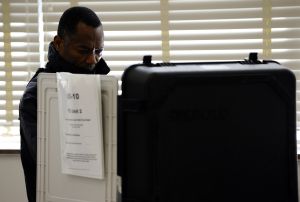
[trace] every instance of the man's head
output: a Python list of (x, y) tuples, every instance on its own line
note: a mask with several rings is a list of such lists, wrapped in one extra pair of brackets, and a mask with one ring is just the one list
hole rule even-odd
[(75, 68), (83, 68), (91, 70), (93, 69), (96, 63), (100, 60), (104, 46), (104, 36), (102, 24), (96, 14), (91, 10), (87, 8), (83, 7), (73, 7), (66, 10), (61, 17), (59, 23), (58, 27), (57, 34), (54, 38), (54, 44), (55, 48), (63, 59), (70, 63), (74, 65)]

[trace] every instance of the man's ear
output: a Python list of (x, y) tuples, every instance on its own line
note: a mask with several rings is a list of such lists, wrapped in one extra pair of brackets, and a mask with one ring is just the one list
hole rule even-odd
[(54, 42), (53, 40), (54, 44), (54, 46), (56, 50), (56, 51), (60, 51), (61, 48), (63, 44), (62, 38), (60, 36), (56, 35), (54, 38)]

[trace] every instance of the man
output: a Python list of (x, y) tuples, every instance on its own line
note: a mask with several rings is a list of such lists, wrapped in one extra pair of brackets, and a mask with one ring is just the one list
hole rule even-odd
[(66, 10), (61, 17), (58, 26), (57, 34), (49, 45), (48, 62), (45, 69), (44, 68), (40, 68), (29, 82), (23, 95), (20, 102), (19, 111), (21, 142), (21, 157), (25, 178), (27, 195), (29, 202), (36, 202), (36, 187), (37, 133), (37, 75), (41, 72), (47, 72), (51, 73), (60, 72), (64, 72), (88, 74), (107, 74), (110, 70), (105, 61), (101, 58), (104, 45), (104, 37), (102, 24), (96, 14), (90, 9), (83, 7), (73, 7)]

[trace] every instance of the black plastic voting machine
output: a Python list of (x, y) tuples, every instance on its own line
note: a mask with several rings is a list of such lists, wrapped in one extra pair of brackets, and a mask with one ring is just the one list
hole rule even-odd
[(276, 62), (252, 60), (227, 62), (185, 63), (166, 63), (154, 64), (145, 57), (144, 63), (131, 66), (124, 72), (122, 79), (122, 95), (120, 99), (120, 133), (118, 138), (119, 172), (122, 177), (122, 202), (129, 202), (277, 202), (298, 202), (296, 148), (296, 123), (295, 78), (293, 73), (286, 68)]

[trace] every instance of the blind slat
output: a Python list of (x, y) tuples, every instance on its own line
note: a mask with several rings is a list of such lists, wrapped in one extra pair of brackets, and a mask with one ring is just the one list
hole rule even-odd
[[(21, 72), (36, 71), (39, 66), (40, 68), (40, 63), (38, 61), (30, 62), (26, 61), (22, 61), (20, 62), (14, 62), (14, 70), (12, 71), (17, 72)], [(5, 71), (5, 67), (3, 66), (2, 68), (0, 65), (0, 72), (3, 71)], [(24, 80), (24, 81), (28, 81), (29, 78), (26, 77)]]
[(185, 10), (204, 9), (218, 9), (218, 8), (222, 9), (241, 8), (260, 8), (262, 5), (261, 0), (257, 0), (249, 1), (251, 0), (238, 1), (234, 1), (228, 0), (230, 1), (210, 0), (205, 1), (189, 0), (182, 1), (180, 0), (170, 0), (170, 10)]
[(15, 25), (11, 25), (11, 32), (21, 32), (29, 34), (32, 33), (37, 33), (38, 31), (38, 27), (36, 23), (21, 23), (23, 24)]
[(295, 38), (299, 39), (300, 33), (300, 28), (295, 28), (283, 29), (273, 28), (271, 33), (271, 37), (274, 38)]
[(211, 20), (220, 20), (229, 19), (227, 20), (234, 19), (248, 19), (262, 17), (262, 10), (263, 9), (260, 8), (256, 9), (251, 9), (253, 10), (247, 9), (237, 9), (217, 10), (203, 10), (205, 11), (198, 10), (188, 11), (184, 10), (176, 11), (171, 11), (169, 15), (170, 20), (188, 20), (192, 19)]
[(272, 22), (272, 27), (275, 28), (299, 28), (300, 26), (300, 17), (296, 18), (282, 19), (273, 19)]
[(222, 51), (218, 53), (214, 53), (208, 54), (206, 50), (204, 51), (198, 51), (198, 53), (190, 53), (186, 54), (181, 52), (182, 51), (172, 51), (170, 52), (171, 60), (177, 61), (175, 60), (184, 60), (199, 61), (203, 61), (212, 60), (210, 61), (219, 60), (240, 60), (243, 58), (248, 58), (248, 55), (251, 50), (240, 51), (235, 53), (232, 53), (232, 51), (228, 51), (226, 52)]
[[(160, 22), (158, 21), (152, 21), (140, 22), (137, 21), (133, 22), (104, 22), (102, 23), (106, 31), (135, 31), (139, 30), (141, 31), (150, 30), (148, 31), (156, 30), (160, 30)], [(48, 24), (44, 26), (44, 29), (48, 31), (52, 31), (57, 29), (57, 25), (55, 24)]]
[[(123, 12), (125, 11), (117, 12), (101, 12), (99, 15), (102, 21), (106, 22), (115, 21), (121, 21), (119, 22), (126, 21), (159, 21), (160, 19), (160, 13), (157, 9), (157, 11), (137, 11)], [(50, 13), (46, 15), (44, 15), (47, 22), (50, 22), (57, 23), (59, 19), (59, 15), (55, 13)]]
[(211, 30), (209, 31), (207, 30), (195, 32), (191, 32), (191, 30), (187, 31), (178, 30), (174, 30), (170, 32), (170, 40), (217, 40), (238, 39), (261, 39), (263, 35), (262, 30), (249, 30), (248, 32), (244, 32), (246, 30), (239, 30), (243, 32), (240, 32), (237, 28), (234, 33), (234, 31), (230, 30), (231, 31), (225, 30)]
[(243, 40), (236, 42), (234, 40), (220, 41), (216, 40), (210, 41), (194, 41), (190, 40), (192, 41), (183, 41), (182, 40), (180, 44), (175, 44), (171, 43), (174, 41), (170, 41), (170, 47), (171, 49), (176, 51), (177, 50), (237, 50), (248, 49), (246, 50), (253, 49), (260, 49), (262, 46), (262, 40), (258, 41), (252, 41), (250, 40), (246, 42)]
[(283, 50), (281, 51), (273, 50), (272, 54), (273, 58), (280, 59), (299, 59), (300, 53), (300, 49), (294, 49), (296, 50), (290, 49), (288, 50)]
[(254, 29), (261, 28), (262, 26), (262, 19), (252, 19), (250, 20), (246, 20), (226, 21), (227, 20), (221, 21), (223, 20), (217, 21), (202, 21), (198, 20), (188, 21), (171, 21), (170, 24), (170, 29), (173, 30), (195, 30), (204, 29), (204, 30), (208, 29), (212, 29), (216, 30), (221, 29)]
[[(112, 70), (112, 74), (121, 75), (123, 70), (132, 64), (141, 63), (144, 55), (153, 55), (153, 62), (161, 62), (163, 53), (169, 52), (171, 62), (192, 61), (220, 61), (241, 60), (248, 58), (249, 52), (258, 52), (259, 56), (262, 56), (264, 44), (264, 13), (262, 0), (231, 0), (227, 1), (221, 0), (168, 0), (168, 7), (161, 7), (161, 0), (117, 0), (113, 1), (101, 0), (90, 0), (88, 1), (75, 1), (78, 5), (90, 7), (98, 14), (103, 24), (105, 33), (105, 49), (103, 56)], [(10, 41), (5, 41), (11, 44), (12, 64), (13, 81), (28, 81), (34, 72), (40, 65), (39, 56), (43, 53), (46, 63), (49, 43), (55, 35), (59, 19), (63, 11), (70, 7), (74, 2), (60, 0), (56, 1), (47, 0), (42, 1), (44, 38), (44, 52), (39, 52), (38, 20), (37, 10), (38, 0), (27, 0), (25, 5), (21, 0), (9, 1), (10, 11), (9, 19), (11, 36)], [(298, 79), (300, 79), (300, 2), (293, 0), (272, 0), (271, 25), (271, 36), (270, 53), (271, 59), (275, 60), (294, 71)], [(0, 77), (1, 81), (6, 81), (5, 74), (7, 70), (4, 56), (3, 33), (3, 14), (0, 12)], [(12, 85), (13, 99), (19, 99), (20, 95), (15, 94), (24, 89), (24, 85)], [(0, 91), (8, 91), (6, 83), (1, 82)], [(0, 95), (0, 101), (11, 101), (4, 95)], [(162, 50), (162, 44), (166, 44), (167, 41), (169, 50)], [(0, 110), (6, 110), (6, 105), (0, 102)], [(168, 16), (168, 19), (161, 23), (162, 16)], [(297, 80), (297, 87), (300, 91), (300, 84)], [(16, 111), (16, 101), (12, 108)], [(165, 37), (166, 30), (169, 38)], [(299, 100), (299, 91), (296, 96)], [(299, 102), (296, 106), (299, 110)], [(165, 8), (170, 9), (165, 12)], [(164, 31), (162, 36), (162, 26)], [(0, 10), (2, 5), (0, 1)]]

